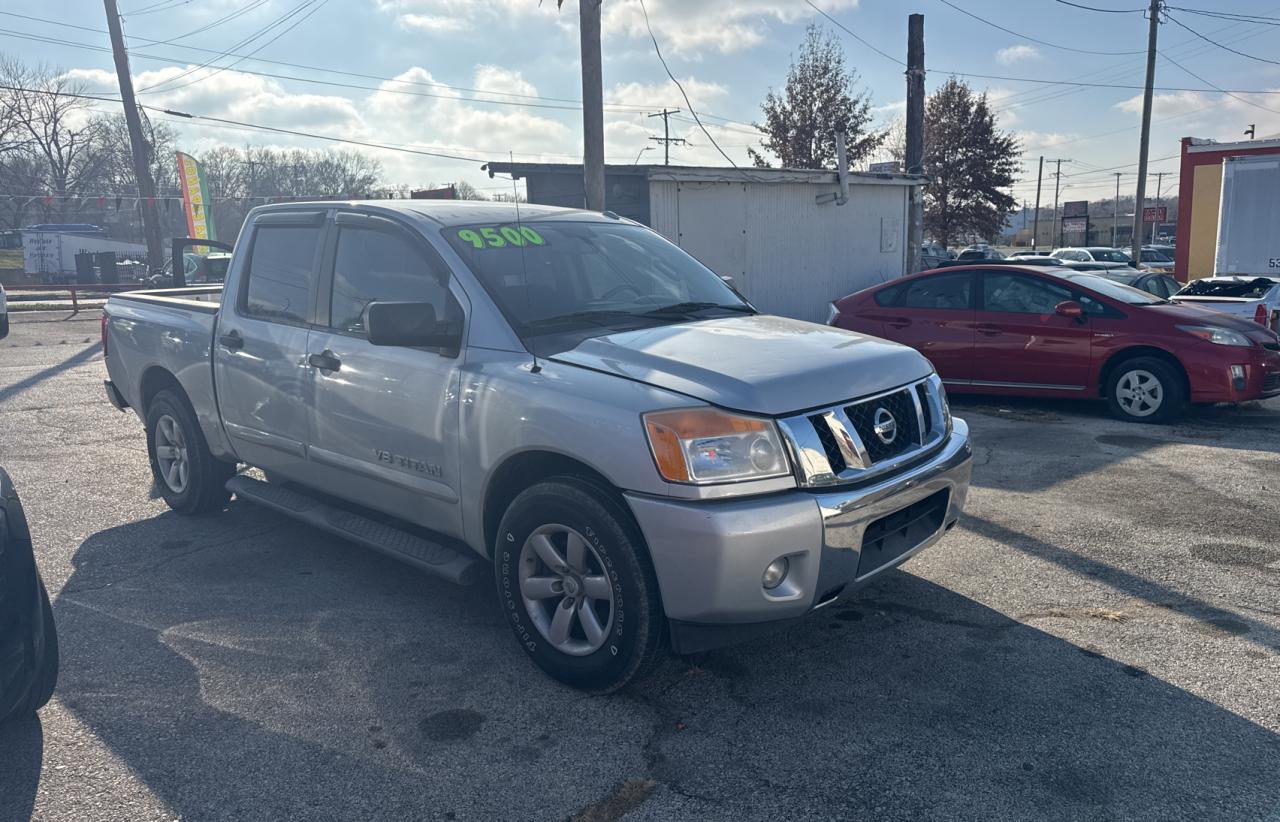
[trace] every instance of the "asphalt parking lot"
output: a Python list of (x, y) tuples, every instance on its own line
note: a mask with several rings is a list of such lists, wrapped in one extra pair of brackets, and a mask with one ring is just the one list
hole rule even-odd
[(1280, 402), (1198, 410), (1172, 428), (1119, 423), (1093, 405), (957, 399), (953, 409), (971, 423), (978, 454), (967, 514), (948, 538), (864, 592), (760, 643), (666, 663), (655, 678), (618, 696), (586, 697), (543, 677), (516, 646), (488, 588), (459, 589), (263, 510), (234, 502), (221, 514), (191, 520), (173, 515), (151, 491), (141, 425), (105, 403), (96, 311), (72, 320), (61, 313), (15, 315), (12, 336), (0, 343), (0, 459), (22, 492), (58, 622), (64, 662), (58, 692), (39, 718), (0, 730), (0, 819), (66, 820), (235, 819), (1008, 819), (1280, 819)]

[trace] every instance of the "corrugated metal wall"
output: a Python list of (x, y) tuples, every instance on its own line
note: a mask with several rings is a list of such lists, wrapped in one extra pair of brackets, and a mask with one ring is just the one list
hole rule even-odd
[(762, 311), (815, 322), (826, 320), (829, 301), (902, 274), (905, 267), (906, 185), (850, 185), (850, 200), (844, 205), (816, 204), (815, 196), (836, 190), (835, 186), (800, 183), (730, 183), (650, 181), (650, 225), (718, 273), (733, 276), (740, 290)]

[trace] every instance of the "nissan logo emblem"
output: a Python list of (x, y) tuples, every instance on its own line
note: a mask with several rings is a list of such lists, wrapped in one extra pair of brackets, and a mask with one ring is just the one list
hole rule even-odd
[(883, 444), (888, 445), (892, 443), (896, 437), (897, 431), (897, 423), (892, 414), (885, 407), (878, 407), (875, 412), (873, 418), (873, 431)]

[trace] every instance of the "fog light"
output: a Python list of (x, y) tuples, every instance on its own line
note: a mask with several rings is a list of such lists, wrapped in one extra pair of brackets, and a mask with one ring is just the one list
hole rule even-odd
[(772, 562), (765, 570), (762, 576), (762, 585), (767, 590), (771, 590), (777, 588), (785, 579), (789, 570), (789, 560), (785, 557), (781, 557)]
[(1233, 385), (1236, 390), (1244, 390), (1246, 387), (1246, 380), (1245, 369), (1243, 365), (1231, 365), (1230, 369)]

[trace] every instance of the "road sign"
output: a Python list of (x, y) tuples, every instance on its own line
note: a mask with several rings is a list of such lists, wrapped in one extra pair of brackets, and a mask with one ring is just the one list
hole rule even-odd
[(1062, 230), (1064, 234), (1079, 233), (1086, 233), (1088, 226), (1088, 219), (1084, 217), (1078, 218), (1064, 218), (1062, 222)]
[(1088, 213), (1088, 200), (1084, 201), (1072, 201), (1063, 203), (1063, 212), (1062, 216), (1065, 218), (1074, 218), (1087, 217)]
[(872, 173), (898, 173), (900, 169), (899, 163), (895, 161), (882, 162), (870, 163), (867, 170)]
[(1162, 206), (1160, 207), (1145, 207), (1143, 210), (1143, 223), (1163, 222), (1167, 222), (1167, 207)]

